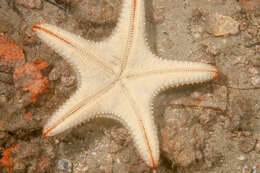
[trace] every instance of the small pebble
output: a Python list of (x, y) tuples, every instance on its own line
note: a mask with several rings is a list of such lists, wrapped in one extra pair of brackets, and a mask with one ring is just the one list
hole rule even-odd
[(255, 76), (251, 78), (251, 81), (252, 85), (256, 86), (259, 85), (260, 85), (260, 76)]
[(233, 59), (235, 60), (232, 60), (232, 65), (240, 64), (241, 63), (242, 64), (246, 62), (246, 57), (244, 56), (237, 56)]
[(48, 77), (50, 81), (55, 81), (59, 79), (61, 75), (61, 73), (59, 69), (57, 68), (53, 68), (49, 74), (49, 75)]
[(158, 24), (162, 24), (164, 22), (165, 18), (164, 14), (163, 13), (163, 9), (155, 9), (154, 13), (153, 14), (153, 18), (154, 22)]
[(66, 172), (72, 172), (72, 164), (69, 160), (63, 159), (61, 160), (59, 160), (58, 163), (58, 169), (63, 171)]
[(239, 25), (240, 25), (238, 21), (234, 20), (232, 17), (226, 16), (221, 15), (216, 13), (217, 14), (210, 14), (207, 18), (207, 27), (206, 29), (207, 31), (215, 36), (219, 36), (234, 35), (238, 34), (240, 32), (239, 29)]
[(255, 151), (258, 153), (260, 153), (260, 141), (258, 141), (255, 147)]
[(249, 172), (250, 169), (248, 165), (245, 165), (242, 169), (242, 173), (246, 173)]
[(257, 76), (255, 75), (259, 74), (259, 71), (254, 67), (252, 67), (248, 69), (249, 74), (252, 76)]
[(245, 156), (241, 155), (238, 157), (238, 160), (243, 161), (247, 160), (247, 158)]
[(117, 159), (116, 161), (117, 163), (121, 163), (120, 159)]

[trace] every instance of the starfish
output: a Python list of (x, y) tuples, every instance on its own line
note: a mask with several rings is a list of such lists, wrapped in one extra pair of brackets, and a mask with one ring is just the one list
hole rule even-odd
[(217, 76), (218, 73), (215, 67), (207, 64), (196, 62), (185, 62), (162, 59), (153, 54), (149, 49), (146, 43), (145, 36), (145, 17), (144, 0), (123, 0), (121, 15), (113, 35), (101, 42), (95, 42), (89, 41), (55, 26), (48, 24), (36, 24), (33, 28), (34, 32), (49, 46), (71, 63), (76, 70), (79, 83), (78, 88), (74, 95), (67, 100), (54, 114), (49, 120), (45, 126), (43, 132), (43, 136), (53, 136), (79, 124), (87, 120), (97, 117), (108, 117), (120, 121), (130, 132), (135, 145), (141, 157), (150, 168), (155, 169), (159, 163), (159, 144), (156, 127), (153, 117), (153, 107), (152, 100), (160, 91), (166, 87), (173, 87), (186, 84), (190, 84), (202, 82), (210, 80)]

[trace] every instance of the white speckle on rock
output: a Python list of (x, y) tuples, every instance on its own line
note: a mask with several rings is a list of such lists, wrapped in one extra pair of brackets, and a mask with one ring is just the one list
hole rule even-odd
[(243, 161), (247, 160), (247, 158), (245, 156), (241, 155), (238, 157), (238, 160)]
[(257, 76), (255, 75), (259, 74), (259, 72), (256, 68), (252, 67), (248, 69), (249, 74), (252, 76)]
[(260, 76), (255, 76), (251, 78), (251, 83), (255, 86), (260, 85)]
[(121, 163), (120, 159), (115, 160), (118, 162), (116, 163)]

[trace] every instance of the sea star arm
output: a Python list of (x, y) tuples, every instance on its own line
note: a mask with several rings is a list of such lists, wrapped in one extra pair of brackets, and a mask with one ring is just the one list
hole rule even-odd
[[(129, 65), (129, 67), (124, 75), (124, 77), (130, 81), (136, 81), (136, 83), (140, 82), (142, 84), (141, 80), (146, 80), (148, 84), (153, 84), (155, 88), (160, 88), (170, 86), (177, 86), (187, 84), (193, 84), (208, 81), (218, 76), (218, 72), (215, 67), (208, 64), (196, 62), (182, 61), (175, 61), (163, 59), (155, 58), (148, 60), (150, 61), (145, 61), (146, 58), (143, 58), (143, 62), (139, 64), (139, 62)], [(136, 68), (132, 69), (131, 67), (133, 64)]]
[(144, 1), (142, 0), (123, 0), (122, 3), (121, 12), (119, 20), (115, 29), (114, 30), (112, 36), (102, 42), (99, 46), (105, 51), (110, 52), (111, 56), (119, 60), (120, 60), (120, 68), (121, 72), (123, 72), (127, 65), (129, 56), (132, 49), (133, 49), (133, 45), (137, 44), (142, 46), (143, 48), (145, 45), (144, 33), (145, 29), (145, 14)]
[[(44, 136), (51, 136), (55, 135), (75, 126), (84, 121), (91, 118), (92, 116), (97, 110), (90, 109), (93, 105), (97, 104), (98, 100), (100, 100), (100, 98), (104, 97), (105, 94), (111, 90), (114, 85), (112, 81), (111, 83), (105, 84), (101, 87), (93, 93), (89, 92), (88, 88), (85, 88), (86, 84), (84, 82), (78, 89), (75, 94), (60, 107), (52, 116), (48, 121), (46, 125), (44, 126), (43, 133)], [(102, 112), (101, 108), (98, 112)]]
[(149, 50), (148, 46), (142, 46), (142, 42), (137, 42), (134, 46), (130, 54), (127, 66), (123, 75), (124, 77), (132, 80), (137, 79), (140, 81), (146, 78), (148, 83), (154, 85), (155, 89), (170, 85), (175, 86), (186, 84), (198, 83), (210, 80), (217, 76), (218, 74), (216, 67), (208, 64), (197, 62), (183, 61), (179, 61), (163, 59), (155, 55)]
[(121, 50), (122, 56), (125, 52), (125, 51), (131, 47), (131, 45), (135, 39), (135, 38), (142, 37), (144, 34), (145, 12), (144, 5), (144, 1), (142, 0), (123, 0), (122, 3), (121, 12), (119, 20), (115, 29), (112, 35), (107, 41), (113, 44), (107, 45), (112, 47), (110, 49), (114, 49), (113, 45), (119, 45), (118, 50)]
[(102, 55), (101, 57), (101, 51), (98, 46), (100, 44), (90, 41), (86, 40), (79, 36), (64, 30), (60, 28), (53, 25), (47, 24), (37, 24), (33, 26), (33, 30), (38, 36), (41, 39), (50, 47), (51, 47), (60, 55), (64, 57), (70, 62), (77, 71), (81, 74), (86, 71), (86, 68), (90, 66), (95, 66), (96, 70), (109, 75), (116, 75), (114, 70), (106, 60), (105, 62)]

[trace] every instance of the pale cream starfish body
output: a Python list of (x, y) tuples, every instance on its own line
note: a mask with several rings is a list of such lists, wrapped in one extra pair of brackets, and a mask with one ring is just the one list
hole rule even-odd
[(144, 36), (145, 28), (144, 0), (124, 0), (122, 6), (122, 10), (120, 19), (114, 33), (110, 38), (98, 43), (88, 41), (80, 37), (49, 24), (37, 24), (33, 28), (39, 37), (74, 66), (78, 74), (79, 86), (75, 94), (54, 113), (44, 128), (44, 136), (53, 136), (81, 123), (82, 122), (98, 116), (107, 117), (116, 119), (123, 123), (129, 130), (133, 138), (133, 140), (141, 156), (148, 166), (152, 168), (157, 168), (159, 161), (159, 144), (157, 134), (157, 130), (153, 118), (152, 101), (155, 95), (163, 88), (170, 86), (176, 86), (185, 84), (189, 84), (207, 81), (217, 76), (217, 71), (215, 67), (202, 63), (164, 60), (157, 57), (148, 49)]

